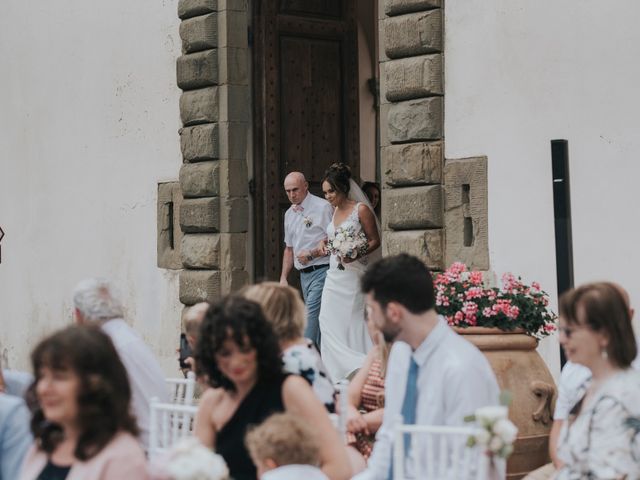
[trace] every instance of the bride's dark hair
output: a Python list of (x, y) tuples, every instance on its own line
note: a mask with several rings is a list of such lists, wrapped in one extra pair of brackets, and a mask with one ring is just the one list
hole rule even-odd
[(349, 195), (350, 187), (351, 171), (348, 165), (340, 162), (336, 162), (329, 167), (325, 172), (322, 181), (327, 181), (334, 190), (342, 193), (345, 195)]

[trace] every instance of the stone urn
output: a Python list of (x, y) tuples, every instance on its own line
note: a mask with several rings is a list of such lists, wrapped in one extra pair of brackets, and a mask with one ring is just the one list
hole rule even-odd
[(509, 390), (512, 394), (509, 417), (519, 430), (513, 453), (507, 461), (507, 479), (515, 480), (522, 478), (531, 471), (549, 462), (548, 442), (556, 393), (555, 383), (544, 361), (536, 350), (538, 340), (525, 334), (523, 330), (505, 331), (496, 328), (476, 327), (454, 329), (480, 349), (486, 356), (496, 375), (501, 390)]

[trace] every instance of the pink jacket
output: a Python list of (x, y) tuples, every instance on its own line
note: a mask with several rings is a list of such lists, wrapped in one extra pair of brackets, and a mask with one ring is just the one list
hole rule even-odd
[[(122, 432), (116, 435), (98, 454), (87, 461), (75, 461), (66, 480), (148, 480), (146, 457), (137, 439), (129, 433)], [(47, 462), (47, 453), (37, 449), (35, 443), (27, 454), (22, 469), (20, 480), (35, 480), (44, 468)]]

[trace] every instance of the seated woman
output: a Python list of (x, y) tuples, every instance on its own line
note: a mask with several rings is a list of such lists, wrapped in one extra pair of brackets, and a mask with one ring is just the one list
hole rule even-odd
[(145, 454), (136, 437), (138, 433), (135, 419), (130, 412), (131, 391), (126, 371), (109, 337), (95, 327), (71, 326), (43, 340), (33, 351), (31, 357), (35, 379), (28, 396), (33, 399), (31, 427), (35, 441), (25, 460), (21, 480), (80, 479), (120, 480), (125, 478), (147, 479), (147, 472)]
[(640, 373), (630, 368), (637, 353), (637, 347), (631, 324), (630, 314), (623, 296), (615, 285), (603, 282), (585, 285), (564, 294), (560, 299), (560, 342), (569, 360), (591, 369), (592, 377), (581, 400), (576, 404), (568, 421), (564, 423), (558, 440), (558, 457), (564, 464), (556, 475), (557, 479), (603, 478), (609, 479), (640, 478)]
[(306, 379), (313, 388), (314, 392), (330, 413), (335, 412), (335, 391), (331, 380), (316, 348), (312, 341), (303, 337), (303, 333), (305, 325), (305, 307), (298, 291), (288, 286), (283, 286), (275, 282), (265, 282), (247, 287), (243, 292), (245, 297), (256, 302), (261, 306), (266, 318), (271, 324), (278, 339), (285, 371), (289, 373), (299, 375)]
[(300, 416), (311, 426), (317, 437), (320, 448), (321, 469), (330, 479), (347, 479), (351, 474), (346, 451), (323, 406), (305, 380), (295, 375), (287, 375), (283, 372), (278, 342), (271, 326), (265, 318), (259, 304), (238, 296), (229, 296), (210, 307), (202, 323), (195, 359), (198, 372), (206, 375), (212, 387), (204, 393), (196, 416), (195, 433), (202, 443), (216, 450), (226, 460), (232, 479), (237, 480), (255, 480), (256, 471), (244, 443), (244, 437), (248, 427), (260, 423), (272, 413), (286, 411)]
[(369, 459), (375, 440), (375, 435), (382, 422), (384, 411), (384, 380), (389, 352), (391, 345), (386, 342), (381, 332), (373, 327), (370, 321), (366, 322), (375, 348), (370, 350), (361, 369), (356, 374), (349, 385), (348, 392), (348, 404), (347, 421), (348, 443), (359, 451), (365, 459)]

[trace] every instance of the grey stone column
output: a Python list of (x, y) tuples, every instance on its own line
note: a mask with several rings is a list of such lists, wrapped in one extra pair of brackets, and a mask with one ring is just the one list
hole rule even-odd
[(248, 69), (247, 20), (247, 1), (180, 0), (178, 10), (183, 54), (177, 61), (177, 84), (183, 91), (180, 100), (180, 112), (183, 128), (179, 131), (183, 163), (180, 172), (180, 185), (183, 197), (179, 213), (180, 227), (183, 233), (181, 248), (180, 300), (187, 306), (203, 300), (211, 301), (246, 284), (248, 280), (246, 257), (248, 221), (248, 184), (246, 154), (247, 132), (250, 119), (250, 102)]
[(421, 257), (432, 270), (442, 270), (455, 261), (462, 261), (472, 269), (489, 270), (487, 183), (487, 157), (444, 160), (444, 117), (443, 0), (380, 0), (380, 13), (381, 125), (383, 252), (388, 255), (406, 252)]
[(443, 148), (443, 14), (441, 0), (380, 0), (379, 24), (380, 30), (381, 108), (381, 163), (383, 187), (382, 201), (383, 251), (386, 256), (406, 252), (421, 257), (432, 270), (443, 270), (444, 263)]

